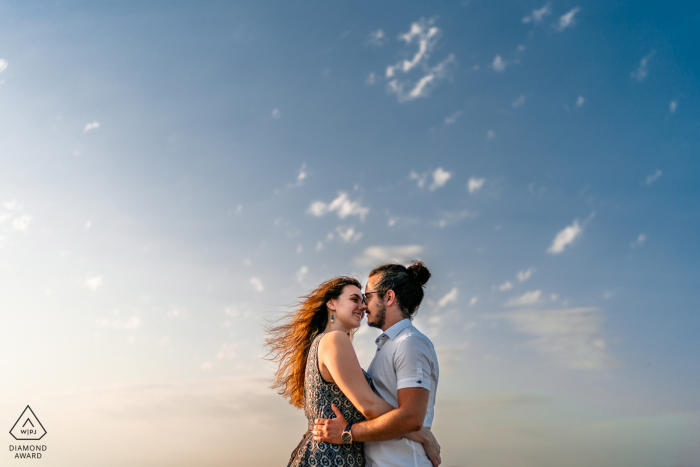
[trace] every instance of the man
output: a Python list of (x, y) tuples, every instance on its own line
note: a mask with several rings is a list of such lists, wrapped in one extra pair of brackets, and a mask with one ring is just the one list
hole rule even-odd
[(434, 415), (434, 406), (439, 374), (438, 362), (432, 342), (414, 327), (411, 322), (423, 298), (423, 287), (430, 277), (430, 273), (422, 262), (415, 261), (408, 268), (397, 264), (389, 264), (377, 267), (371, 272), (365, 291), (368, 325), (382, 329), (383, 333), (376, 339), (377, 351), (368, 371), (372, 379), (377, 394), (396, 408), (374, 419), (349, 426), (338, 410), (334, 408), (337, 419), (317, 419), (313, 432), (315, 440), (337, 444), (353, 442), (365, 442), (364, 447), (367, 467), (429, 467), (440, 464), (439, 445), (429, 459), (421, 445), (401, 436), (405, 433), (420, 430), (421, 426), (431, 427)]

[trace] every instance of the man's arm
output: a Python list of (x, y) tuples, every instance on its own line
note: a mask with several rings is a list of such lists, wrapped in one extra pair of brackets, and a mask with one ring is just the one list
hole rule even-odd
[[(395, 439), (403, 436), (408, 433), (417, 431), (421, 429), (426, 415), (430, 392), (428, 389), (418, 387), (402, 388), (397, 391), (399, 407), (371, 420), (352, 425), (351, 431), (354, 441), (381, 441)], [(343, 444), (341, 435), (348, 423), (337, 408), (333, 408), (337, 418), (331, 419), (317, 419), (313, 432), (315, 441), (337, 444)]]

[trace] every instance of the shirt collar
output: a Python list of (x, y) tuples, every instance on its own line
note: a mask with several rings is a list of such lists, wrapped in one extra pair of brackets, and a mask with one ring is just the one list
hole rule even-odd
[(412, 325), (410, 319), (403, 319), (393, 325), (381, 334), (377, 339), (377, 344), (384, 337), (394, 340), (404, 329)]

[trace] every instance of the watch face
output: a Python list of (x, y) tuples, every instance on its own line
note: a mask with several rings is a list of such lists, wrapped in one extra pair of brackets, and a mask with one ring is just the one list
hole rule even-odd
[(342, 441), (346, 444), (350, 444), (352, 441), (352, 436), (350, 432), (343, 432), (341, 436)]

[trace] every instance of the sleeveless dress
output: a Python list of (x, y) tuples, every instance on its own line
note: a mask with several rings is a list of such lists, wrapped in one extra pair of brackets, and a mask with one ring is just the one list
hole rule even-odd
[[(304, 411), (308, 421), (308, 430), (297, 447), (292, 454), (288, 467), (305, 467), (310, 466), (317, 467), (365, 467), (365, 459), (361, 442), (356, 442), (346, 445), (338, 445), (314, 441), (311, 431), (314, 426), (315, 419), (320, 418), (330, 419), (335, 417), (331, 407), (331, 403), (335, 404), (349, 423), (357, 423), (365, 420), (364, 416), (358, 411), (335, 383), (327, 382), (322, 378), (318, 363), (318, 347), (324, 332), (314, 339), (309, 350), (305, 372), (305, 406)], [(363, 370), (367, 383), (372, 385), (370, 377)]]

